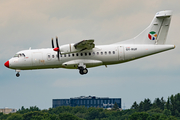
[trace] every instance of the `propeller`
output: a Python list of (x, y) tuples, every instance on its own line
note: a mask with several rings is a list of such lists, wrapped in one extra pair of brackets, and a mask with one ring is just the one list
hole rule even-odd
[(60, 59), (59, 54), (61, 55), (61, 54), (58, 42), (58, 37), (56, 37), (56, 45), (57, 47), (55, 49), (54, 46), (53, 37), (52, 40), (52, 48), (54, 48), (53, 50), (58, 52), (57, 53), (58, 61)]
[(54, 48), (54, 44), (53, 39), (52, 37), (52, 48)]

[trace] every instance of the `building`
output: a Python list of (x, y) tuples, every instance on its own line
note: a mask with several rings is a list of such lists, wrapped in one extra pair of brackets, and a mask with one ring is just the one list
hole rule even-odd
[(89, 97), (83, 96), (79, 96), (81, 97), (77, 97), (68, 99), (53, 99), (52, 103), (53, 102), (52, 108), (53, 107), (54, 108), (60, 106), (73, 106), (71, 107), (80, 106), (84, 106), (88, 108), (91, 107), (107, 108), (112, 108), (114, 106), (115, 102), (118, 104), (119, 108), (121, 108), (121, 98), (109, 98), (107, 97), (103, 98), (92, 96), (87, 96)]
[(14, 113), (18, 110), (15, 109), (7, 108), (4, 108), (0, 109), (0, 114), (1, 112), (5, 114)]

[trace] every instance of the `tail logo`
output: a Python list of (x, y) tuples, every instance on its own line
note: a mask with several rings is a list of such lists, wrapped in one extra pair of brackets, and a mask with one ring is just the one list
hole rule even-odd
[(151, 40), (156, 40), (157, 36), (156, 32), (152, 31), (150, 33), (149, 31), (148, 38)]

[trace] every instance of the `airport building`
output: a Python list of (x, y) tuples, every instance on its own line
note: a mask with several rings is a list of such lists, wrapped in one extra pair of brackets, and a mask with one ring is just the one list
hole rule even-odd
[(71, 107), (80, 106), (84, 106), (88, 108), (91, 107), (107, 108), (112, 108), (116, 102), (118, 105), (120, 109), (121, 107), (121, 98), (113, 98), (103, 97), (99, 98), (101, 97), (90, 96), (86, 97), (87, 96), (79, 96), (81, 97), (77, 97), (68, 99), (54, 99), (52, 100), (53, 104), (52, 107), (54, 108), (60, 106), (73, 106)]
[(16, 109), (6, 108), (1, 108), (0, 110), (0, 114), (1, 112), (5, 114), (6, 114), (18, 112), (17, 111)]

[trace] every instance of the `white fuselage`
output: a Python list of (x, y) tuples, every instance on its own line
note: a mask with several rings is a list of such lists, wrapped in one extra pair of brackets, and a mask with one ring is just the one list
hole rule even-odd
[(17, 53), (18, 54), (25, 54), (23, 55), (14, 57), (9, 60), (9, 68), (19, 70), (41, 69), (54, 68), (56, 68), (78, 69), (78, 66), (82, 64), (87, 68), (94, 67), (102, 65), (108, 65), (121, 63), (133, 60), (150, 55), (168, 50), (175, 48), (175, 46), (173, 45), (154, 45), (136, 44), (132, 45), (128, 44), (129, 45), (123, 44), (114, 44), (110, 45), (103, 45), (97, 46), (91, 50), (86, 50), (81, 52), (65, 54), (60, 55), (60, 59), (58, 60), (57, 56), (57, 52), (55, 51), (51, 48), (44, 49), (40, 49), (24, 50)]

